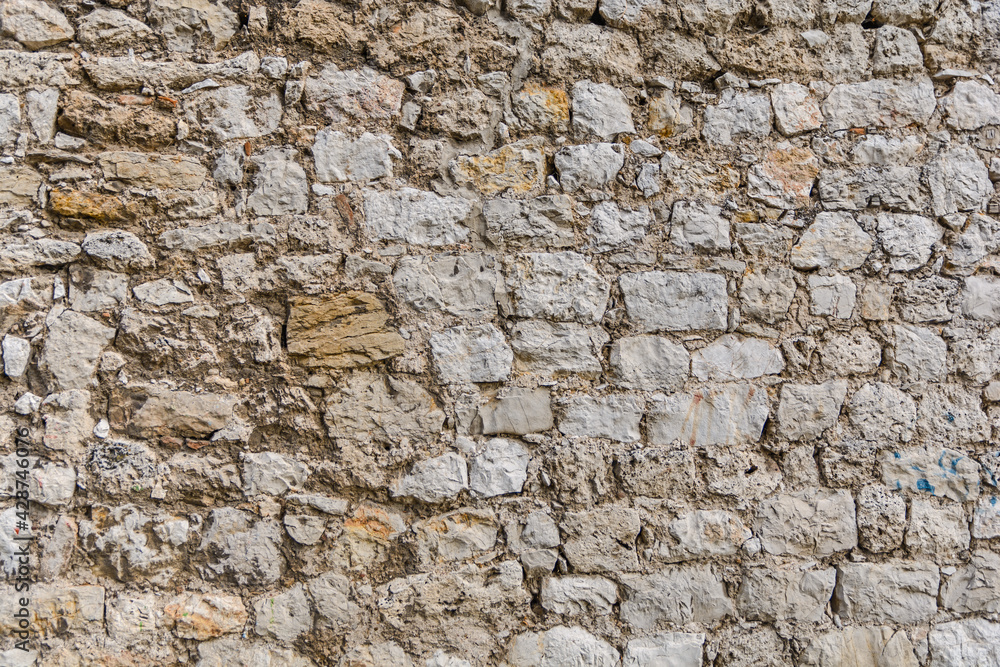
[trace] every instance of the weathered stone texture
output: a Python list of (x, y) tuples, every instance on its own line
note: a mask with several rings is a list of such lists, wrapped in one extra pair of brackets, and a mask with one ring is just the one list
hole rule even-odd
[(194, 0), (0, 0), (0, 498), (0, 565), (16, 584), (19, 545), (31, 536), (30, 651), (14, 648), (16, 591), (0, 595), (0, 665), (390, 666), (948, 667), (1000, 663), (1000, 489), (1000, 4), (995, 0), (460, 0), (436, 3)]

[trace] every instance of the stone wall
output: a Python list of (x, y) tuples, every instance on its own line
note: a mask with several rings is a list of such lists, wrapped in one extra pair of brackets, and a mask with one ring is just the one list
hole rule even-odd
[[(220, 2), (205, 0), (0, 0), (0, 316), (4, 378), (0, 382), (0, 556), (8, 576), (17, 573), (18, 536), (31, 535), (30, 653), (15, 648), (16, 579), (0, 584), (1, 665), (393, 666), (952, 667), (1000, 664), (1000, 454), (993, 430), (1000, 425), (1000, 153), (1000, 10), (998, 0), (515, 0)], [(29, 529), (14, 502), (25, 486), (32, 502)], [(15, 429), (28, 429), (29, 461), (16, 454)]]

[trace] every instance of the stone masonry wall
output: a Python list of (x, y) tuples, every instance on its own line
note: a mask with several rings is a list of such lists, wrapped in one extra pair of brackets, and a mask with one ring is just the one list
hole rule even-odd
[[(1000, 236), (1000, 0), (466, 0), (265, 0), (0, 0), (0, 565), (0, 665), (7, 666), (682, 667), (955, 667), (1000, 665)], [(15, 591), (23, 537), (30, 537), (30, 592)], [(20, 599), (29, 596), (29, 652), (16, 648)], [(28, 522), (17, 495), (31, 497)]]

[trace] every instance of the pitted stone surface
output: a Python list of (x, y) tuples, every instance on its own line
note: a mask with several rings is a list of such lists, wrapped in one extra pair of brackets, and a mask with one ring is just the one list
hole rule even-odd
[[(996, 1), (922, 0), (458, 0), (438, 3), (193, 0), (75, 2), (0, 0), (0, 497), (0, 562), (15, 575), (21, 534), (32, 533), (32, 652), (15, 649), (14, 579), (0, 600), (0, 665), (398, 666), (947, 667), (998, 663), (1000, 418), (1000, 9)], [(21, 527), (16, 505), (24, 485), (35, 508)]]

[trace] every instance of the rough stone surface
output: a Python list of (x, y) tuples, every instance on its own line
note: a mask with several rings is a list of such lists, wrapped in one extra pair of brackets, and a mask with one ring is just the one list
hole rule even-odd
[(725, 445), (756, 441), (760, 438), (769, 413), (769, 403), (766, 392), (748, 384), (720, 385), (715, 389), (655, 398), (649, 409), (648, 430), (651, 443), (667, 445), (677, 441), (689, 446)]
[(825, 212), (817, 215), (815, 220), (792, 249), (791, 256), (791, 264), (796, 268), (805, 270), (820, 268), (839, 270), (851, 270), (861, 266), (873, 248), (873, 242), (870, 236), (861, 229), (850, 213)]
[(690, 356), (684, 347), (665, 338), (652, 336), (621, 337), (612, 346), (609, 358), (616, 384), (629, 389), (660, 390), (674, 391), (682, 388), (687, 378), (690, 364)]
[(728, 304), (725, 279), (718, 274), (708, 273), (648, 272), (623, 274), (619, 280), (628, 314), (642, 333), (661, 330), (676, 331), (707, 329), (726, 329)]
[(846, 381), (832, 381), (818, 385), (806, 385), (786, 384), (782, 386), (781, 395), (777, 413), (779, 424), (779, 434), (791, 440), (796, 440), (820, 437), (825, 430), (836, 424), (848, 389)]
[(839, 567), (834, 600), (838, 606), (841, 617), (849, 620), (853, 623), (880, 624), (892, 619), (899, 623), (908, 624), (926, 622), (937, 613), (937, 595), (940, 578), (938, 567), (928, 564), (890, 561), (882, 564), (866, 563), (846, 564)]
[[(0, 498), (0, 563), (12, 577), (0, 601), (0, 665), (403, 666), (931, 667), (998, 663), (1000, 596), (1000, 278), (1000, 5), (960, 0), (458, 0), (454, 3), (174, 0), (93, 2), (0, 0)], [(16, 649), (16, 551), (24, 533), (32, 536), (31, 652)], [(18, 495), (25, 485), (32, 507), (19, 528)]]
[(776, 555), (824, 556), (853, 548), (857, 543), (857, 532), (854, 501), (848, 492), (841, 490), (836, 492), (818, 493), (807, 492), (800, 494), (776, 497), (763, 503), (758, 519), (758, 533), (764, 550)]

